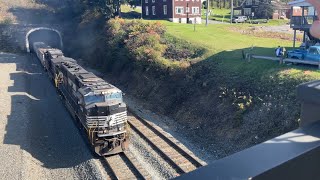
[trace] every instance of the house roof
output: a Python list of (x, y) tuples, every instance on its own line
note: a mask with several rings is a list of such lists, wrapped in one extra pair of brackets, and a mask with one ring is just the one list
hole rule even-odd
[(293, 6), (301, 6), (299, 7), (306, 6), (312, 6), (312, 5), (304, 0), (298, 0), (290, 2), (289, 1), (288, 5)]

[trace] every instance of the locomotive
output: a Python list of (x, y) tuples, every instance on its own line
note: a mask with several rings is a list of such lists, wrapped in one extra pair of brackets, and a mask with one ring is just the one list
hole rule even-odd
[(42, 42), (33, 42), (33, 50), (50, 78), (53, 82), (65, 101), (65, 105), (70, 113), (80, 124), (84, 129), (88, 137), (90, 143), (94, 149), (95, 153), (101, 156), (110, 155), (122, 152), (127, 148), (128, 140), (127, 109), (122, 97), (122, 91), (111, 84), (98, 77), (92, 73), (87, 71), (77, 63), (77, 61), (69, 57), (65, 57), (60, 49), (53, 48)]

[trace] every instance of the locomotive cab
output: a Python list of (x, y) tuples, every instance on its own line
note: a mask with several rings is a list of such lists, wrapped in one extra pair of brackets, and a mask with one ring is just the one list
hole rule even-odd
[[(107, 86), (98, 86), (84, 87), (79, 89), (79, 103), (82, 111), (88, 127), (89, 128), (88, 132), (93, 132), (91, 139), (96, 139), (92, 142), (98, 143), (95, 145), (97, 154), (101, 154), (106, 155), (117, 153), (124, 150), (126, 145), (125, 143), (127, 122), (126, 105), (123, 101), (122, 92), (118, 89), (113, 86)], [(99, 144), (100, 140), (106, 143), (103, 144)]]

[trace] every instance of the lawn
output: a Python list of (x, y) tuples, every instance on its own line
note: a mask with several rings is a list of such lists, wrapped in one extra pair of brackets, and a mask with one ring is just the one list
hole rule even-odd
[(131, 8), (130, 5), (124, 4), (125, 5), (121, 5), (121, 17), (125, 18), (126, 19), (140, 19), (141, 17), (141, 8), (140, 6), (135, 8)]
[(207, 28), (204, 24), (199, 25), (195, 25), (196, 32), (194, 29), (194, 25), (190, 24), (181, 24), (173, 23), (166, 21), (162, 21), (166, 26), (169, 33), (173, 35), (186, 40), (195, 44), (205, 47), (209, 50), (207, 55), (211, 56), (211, 55), (219, 53), (223, 51), (227, 51), (231, 52), (227, 57), (238, 58), (233, 56), (231, 51), (240, 50), (245, 48), (254, 47), (254, 52), (263, 55), (273, 55), (274, 51), (273, 50), (278, 46), (290, 47), (293, 43), (290, 41), (286, 41), (278, 39), (266, 38), (259, 38), (241, 34), (236, 32), (232, 32), (228, 30), (228, 27), (234, 26), (236, 25), (224, 24), (219, 24), (213, 25), (209, 24)]
[[(209, 17), (210, 20), (215, 20), (225, 22), (230, 22), (230, 11), (231, 13), (230, 9), (226, 9), (222, 8), (223, 9), (216, 8), (212, 8), (211, 11), (211, 13)], [(205, 19), (206, 17), (206, 9), (202, 9), (202, 18)]]
[(276, 63), (265, 60), (254, 60), (250, 63), (244, 62), (242, 59), (242, 50), (247, 51), (253, 46), (252, 54), (274, 56), (274, 51), (277, 46), (283, 46), (288, 50), (292, 49), (292, 41), (288, 41), (274, 38), (265, 38), (255, 37), (247, 35), (243, 35), (239, 33), (228, 30), (230, 26), (237, 26), (234, 24), (209, 24), (207, 28), (204, 24), (195, 26), (196, 31), (194, 31), (194, 25), (190, 24), (179, 24), (166, 21), (161, 21), (167, 28), (168, 33), (185, 40), (193, 44), (196, 44), (207, 49), (208, 51), (206, 55), (204, 55), (203, 60), (216, 60), (221, 61), (220, 66), (227, 71), (234, 71), (241, 72), (249, 76), (256, 75), (260, 77), (264, 76), (264, 73), (270, 74), (278, 74), (286, 78), (290, 77), (295, 79), (300, 78), (305, 78), (309, 80), (320, 78), (320, 71), (315, 68), (317, 67), (303, 66), (294, 66), (280, 65)]

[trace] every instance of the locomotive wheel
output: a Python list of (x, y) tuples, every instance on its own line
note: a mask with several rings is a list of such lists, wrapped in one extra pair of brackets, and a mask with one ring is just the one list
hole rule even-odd
[(122, 142), (121, 147), (123, 151), (127, 150), (129, 145), (129, 141), (127, 140), (126, 140)]

